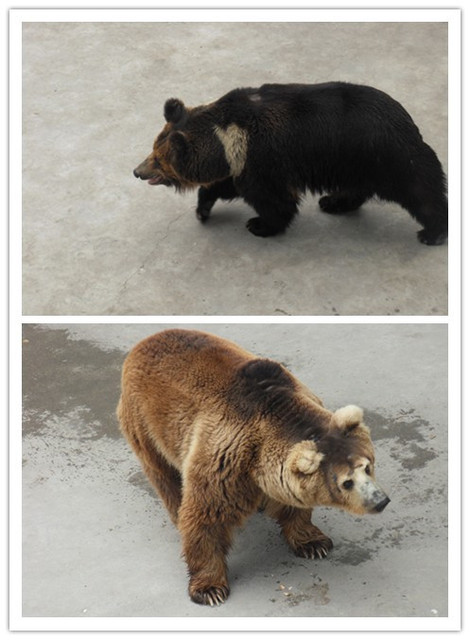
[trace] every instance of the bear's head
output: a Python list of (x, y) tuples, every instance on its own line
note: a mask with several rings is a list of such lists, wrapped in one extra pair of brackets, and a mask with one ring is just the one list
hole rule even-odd
[(173, 186), (179, 190), (187, 190), (202, 185), (207, 185), (230, 176), (230, 169), (218, 130), (216, 114), (212, 105), (187, 108), (180, 99), (170, 98), (164, 105), (165, 126), (154, 141), (152, 152), (134, 171), (135, 177), (145, 180), (151, 185)]
[(360, 408), (352, 405), (340, 409), (332, 414), (329, 426), (317, 440), (304, 440), (293, 445), (289, 453), (286, 468), (290, 477), (285, 478), (290, 490), (298, 500), (297, 506), (313, 507), (322, 505), (338, 507), (355, 514), (377, 513), (382, 511), (390, 501), (388, 497), (376, 482), (374, 467), (375, 458), (369, 430), (363, 422), (363, 413)]

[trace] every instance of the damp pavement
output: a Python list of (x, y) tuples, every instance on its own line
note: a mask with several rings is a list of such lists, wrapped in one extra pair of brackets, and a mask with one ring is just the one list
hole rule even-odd
[(417, 123), (426, 141), (434, 148), (447, 172), (447, 23), (422, 22), (361, 22), (341, 23), (341, 11), (337, 23), (296, 22), (294, 11), (288, 23), (209, 23), (28, 22), (23, 25), (23, 314), (28, 315), (447, 315), (447, 246), (427, 247), (417, 241), (418, 224), (397, 205), (371, 200), (356, 214), (341, 216), (321, 214), (316, 198), (308, 194), (292, 227), (283, 235), (265, 239), (252, 236), (244, 227), (253, 212), (244, 202), (217, 203), (210, 219), (204, 226), (194, 217), (196, 193), (179, 194), (164, 187), (151, 187), (133, 177), (132, 171), (151, 151), (153, 140), (163, 125), (163, 104), (168, 97), (178, 97), (191, 106), (213, 101), (237, 86), (258, 86), (267, 82), (318, 82), (341, 80), (377, 86), (403, 104)]
[(114, 412), (119, 395), (121, 365), (127, 351), (140, 339), (172, 325), (118, 324), (23, 325), (23, 616), (45, 617), (253, 617), (446, 617), (447, 613), (447, 328), (444, 324), (328, 324), (245, 324), (186, 325), (229, 338), (255, 353), (282, 361), (333, 410), (350, 402), (362, 406), (375, 443), (377, 479), (392, 499), (383, 514), (361, 518), (333, 509), (317, 508), (313, 520), (336, 544), (325, 560), (306, 560), (295, 557), (285, 545), (274, 522), (256, 513), (238, 533), (228, 562), (231, 590), (229, 601), (214, 609), (193, 604), (187, 594), (187, 578), (177, 531), (140, 470), (139, 463), (120, 434)]

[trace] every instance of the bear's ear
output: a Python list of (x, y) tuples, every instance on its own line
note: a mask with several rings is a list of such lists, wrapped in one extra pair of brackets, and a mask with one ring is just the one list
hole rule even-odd
[(300, 442), (294, 445), (289, 454), (287, 462), (290, 469), (294, 472), (309, 475), (317, 471), (325, 454), (318, 452), (315, 442), (309, 440)]
[(347, 434), (351, 433), (360, 426), (366, 427), (363, 424), (363, 410), (355, 405), (348, 405), (335, 411), (333, 415), (333, 420), (337, 427), (342, 430)]
[(180, 126), (184, 123), (187, 118), (188, 113), (186, 108), (182, 101), (178, 99), (174, 98), (170, 98), (165, 102), (164, 109), (164, 116), (166, 121)]

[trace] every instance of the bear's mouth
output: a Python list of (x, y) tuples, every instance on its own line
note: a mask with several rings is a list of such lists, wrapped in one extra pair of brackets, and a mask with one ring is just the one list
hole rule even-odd
[(161, 176), (156, 176), (148, 179), (147, 181), (149, 185), (169, 185), (169, 183), (166, 179)]

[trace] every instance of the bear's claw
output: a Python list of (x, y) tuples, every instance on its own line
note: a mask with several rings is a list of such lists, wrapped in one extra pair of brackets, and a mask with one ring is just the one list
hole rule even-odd
[(230, 592), (228, 586), (224, 586), (220, 587), (210, 587), (207, 589), (200, 589), (190, 593), (190, 597), (195, 603), (200, 604), (212, 606), (217, 606), (224, 603), (228, 597)]
[(314, 559), (316, 558), (321, 559), (327, 556), (329, 551), (333, 548), (333, 541), (329, 538), (326, 537), (318, 540), (313, 540), (305, 544), (299, 545), (294, 548), (294, 553), (299, 557)]

